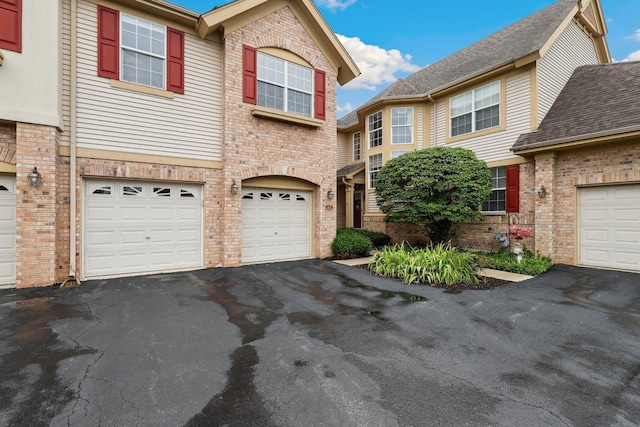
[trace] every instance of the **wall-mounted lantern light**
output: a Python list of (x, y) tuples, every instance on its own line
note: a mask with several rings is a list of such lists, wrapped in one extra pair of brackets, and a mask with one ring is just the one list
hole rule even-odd
[(539, 198), (545, 198), (547, 194), (547, 191), (543, 184), (538, 191), (537, 193), (538, 193)]
[(236, 195), (238, 193), (238, 189), (239, 189), (234, 179), (232, 182), (230, 189), (231, 193), (231, 194)]
[(329, 200), (333, 200), (334, 198), (334, 193), (332, 189), (330, 189), (327, 193), (327, 199)]
[(34, 167), (32, 172), (28, 175), (30, 185), (36, 187), (40, 186), (42, 182), (42, 177), (40, 173), (38, 172), (37, 167)]

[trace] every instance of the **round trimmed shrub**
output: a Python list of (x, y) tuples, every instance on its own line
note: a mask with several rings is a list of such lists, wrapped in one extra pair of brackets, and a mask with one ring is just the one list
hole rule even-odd
[(357, 257), (368, 256), (373, 247), (373, 245), (369, 239), (356, 231), (350, 231), (351, 229), (342, 229), (334, 239), (331, 245), (332, 250), (335, 256), (342, 258), (353, 258)]

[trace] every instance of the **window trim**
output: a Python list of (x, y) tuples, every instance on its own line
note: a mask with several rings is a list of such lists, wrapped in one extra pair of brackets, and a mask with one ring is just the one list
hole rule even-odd
[(414, 150), (392, 150), (391, 153), (391, 159), (394, 159), (401, 156), (402, 155), (412, 152)]
[[(447, 123), (446, 138), (446, 143), (451, 143), (472, 138), (475, 138), (506, 130), (506, 78), (502, 77), (487, 83), (475, 86), (470, 89), (463, 92), (458, 92), (452, 95), (447, 98), (445, 110)], [(451, 113), (451, 103), (452, 99), (465, 94), (472, 93), (477, 90), (495, 83), (499, 83), (499, 88), (500, 92), (499, 97), (499, 125), (492, 127), (455, 136), (451, 136), (452, 129), (451, 122), (452, 118)], [(472, 114), (472, 126), (475, 126), (475, 116)]]
[[(375, 183), (378, 171), (382, 168), (383, 164), (383, 157), (382, 153), (377, 153), (368, 156), (367, 168), (368, 184), (368, 189), (375, 189)], [(379, 156), (380, 160), (379, 161), (380, 165), (374, 171), (371, 166), (372, 162), (372, 158)], [(375, 177), (371, 174), (376, 173)], [(374, 183), (372, 186), (372, 181), (374, 181)]]
[[(415, 112), (414, 107), (410, 107), (397, 107), (391, 108), (391, 123), (390, 121), (391, 129), (391, 145), (414, 145), (414, 116)], [(394, 125), (393, 121), (394, 119), (394, 111), (401, 110), (409, 110), (412, 112), (406, 117), (410, 117), (410, 123), (401, 125)], [(400, 128), (409, 128), (410, 132), (409, 134), (411, 138), (411, 142), (394, 142), (395, 134), (394, 136), (394, 131)]]
[[(384, 129), (383, 120), (383, 114), (382, 110), (381, 110), (367, 116), (367, 126), (368, 148), (373, 149), (383, 146), (383, 133)], [(372, 132), (379, 132), (380, 136), (379, 137), (379, 144), (372, 146)], [(380, 123), (379, 127), (371, 131), (371, 118), (379, 115), (379, 120), (375, 119), (375, 121)]]
[[(362, 155), (361, 133), (359, 132), (355, 132), (352, 136), (352, 157), (354, 162), (359, 161), (361, 161)], [(357, 151), (356, 148), (356, 135), (357, 137)], [(356, 155), (357, 152), (357, 157)]]

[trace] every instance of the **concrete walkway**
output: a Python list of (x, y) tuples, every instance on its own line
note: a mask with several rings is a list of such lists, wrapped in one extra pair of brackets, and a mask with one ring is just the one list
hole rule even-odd
[[(489, 269), (481, 269), (479, 272), (480, 275), (493, 278), (514, 282), (521, 282), (533, 278), (534, 276), (523, 275), (499, 270)], [(354, 259), (340, 260), (336, 260), (333, 262), (340, 264), (350, 266), (359, 266), (368, 264), (373, 257), (372, 255), (367, 257), (360, 258)]]

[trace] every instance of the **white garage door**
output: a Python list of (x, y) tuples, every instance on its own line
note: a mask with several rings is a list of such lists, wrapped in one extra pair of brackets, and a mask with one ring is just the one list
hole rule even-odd
[(0, 285), (15, 284), (16, 280), (16, 204), (15, 177), (0, 175)]
[(86, 180), (84, 187), (84, 274), (86, 278), (154, 272), (202, 267), (202, 186), (184, 184)]
[(640, 185), (621, 185), (619, 186), (584, 188), (579, 190), (579, 249), (580, 265), (640, 271)]
[(311, 192), (301, 191), (271, 189), (245, 188), (242, 192), (242, 263), (254, 263), (291, 260), (311, 257)]

